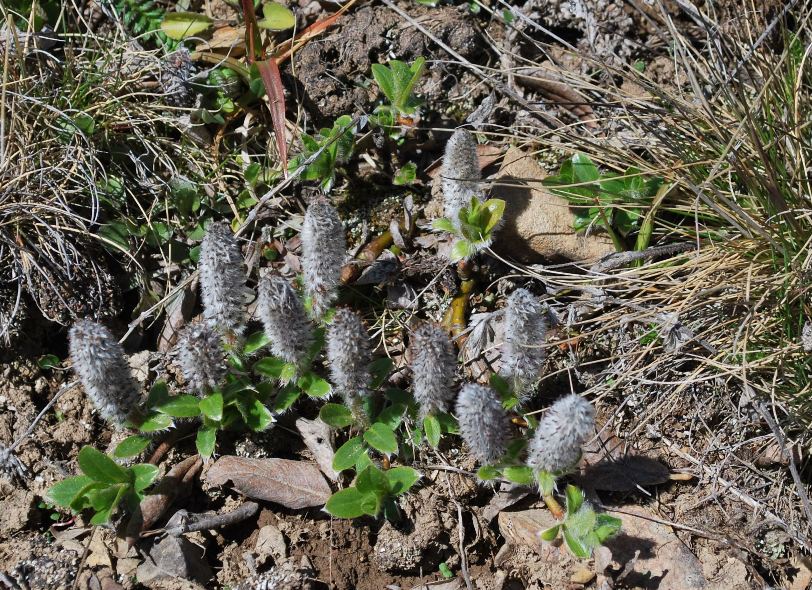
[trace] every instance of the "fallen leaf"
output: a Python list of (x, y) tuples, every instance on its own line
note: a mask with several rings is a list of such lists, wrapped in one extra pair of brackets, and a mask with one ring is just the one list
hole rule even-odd
[(223, 456), (215, 462), (206, 475), (206, 479), (210, 484), (221, 486), (230, 480), (236, 490), (250, 498), (278, 503), (288, 508), (295, 509), (324, 505), (332, 492), (317, 466), (312, 463), (275, 458), (259, 459), (230, 456)]
[(495, 518), (505, 509), (515, 504), (529, 495), (528, 487), (512, 484), (508, 489), (502, 489), (493, 496), (488, 504), (483, 509), (482, 516), (487, 522), (491, 522)]
[(516, 512), (510, 512), (504, 511), (499, 513), (498, 520), (499, 531), (509, 543), (530, 548), (547, 560), (558, 560), (560, 556), (560, 550), (552, 544), (541, 542), (540, 533), (560, 523), (548, 510), (540, 509), (530, 509)]
[(335, 452), (333, 431), (329, 426), (319, 419), (314, 420), (310, 420), (303, 418), (298, 418), (295, 424), (297, 429), (301, 435), (304, 443), (313, 455), (321, 470), (325, 475), (333, 481), (338, 481), (340, 476), (338, 472), (332, 467), (333, 460)]

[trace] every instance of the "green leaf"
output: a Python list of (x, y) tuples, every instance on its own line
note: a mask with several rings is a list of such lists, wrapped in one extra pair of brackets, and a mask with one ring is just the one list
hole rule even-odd
[(284, 368), (286, 364), (284, 360), (274, 357), (266, 357), (256, 362), (253, 366), (253, 371), (261, 375), (275, 379), (280, 379)]
[(370, 364), (369, 369), (372, 379), (370, 386), (373, 389), (379, 389), (389, 375), (393, 367), (393, 361), (387, 357), (383, 357), (375, 360)]
[(483, 234), (488, 235), (499, 222), (502, 218), (506, 204), (505, 200), (497, 199), (489, 199), (482, 205), (488, 214)]
[(556, 480), (555, 476), (549, 472), (545, 471), (540, 471), (536, 473), (536, 477), (539, 487), (540, 491), (544, 494), (548, 495), (552, 493), (555, 488), (555, 484)]
[(40, 368), (45, 369), (59, 368), (61, 362), (58, 356), (51, 354), (47, 354), (42, 356), (37, 359), (37, 364)]
[(110, 486), (105, 488), (93, 490), (86, 495), (90, 505), (96, 513), (91, 520), (91, 524), (102, 524), (107, 522), (125, 494), (128, 488), (126, 485), (119, 484)]
[(381, 452), (387, 454), (393, 454), (397, 452), (398, 448), (398, 443), (394, 431), (386, 424), (379, 422), (375, 422), (363, 435), (365, 441), (372, 447)]
[(212, 26), (212, 19), (202, 14), (187, 12), (166, 12), (161, 23), (161, 31), (171, 39), (178, 41), (190, 36), (195, 36), (205, 31)]
[(138, 427), (139, 431), (144, 433), (155, 432), (167, 429), (172, 425), (173, 421), (171, 416), (157, 412), (151, 412), (146, 418)]
[(400, 425), (404, 414), (407, 408), (406, 404), (399, 403), (395, 403), (384, 409), (377, 417), (374, 421), (384, 423), (394, 430)]
[(264, 347), (270, 343), (270, 338), (266, 335), (264, 331), (257, 331), (252, 334), (246, 339), (243, 351), (246, 354), (251, 354)]
[(581, 539), (573, 535), (565, 527), (563, 534), (566, 543), (571, 552), (578, 558), (586, 559), (591, 556), (591, 551), (587, 544)]
[(293, 12), (285, 6), (275, 2), (263, 4), (263, 18), (257, 21), (257, 26), (264, 29), (279, 31), (290, 29), (294, 27), (296, 20)]
[(325, 505), (325, 509), (328, 513), (337, 518), (346, 518), (350, 519), (360, 517), (367, 513), (369, 506), (369, 497), (353, 487), (338, 491), (330, 497)]
[(311, 372), (307, 372), (298, 379), (297, 384), (307, 395), (313, 398), (321, 398), (327, 396), (331, 391), (331, 386), (327, 381)]
[(459, 432), (459, 426), (456, 419), (451, 415), (442, 411), (441, 413), (435, 414), (438, 420), (444, 433), (455, 434)]
[(354, 466), (356, 473), (360, 473), (369, 466), (374, 464), (373, 463), (366, 448), (358, 457), (355, 462)]
[(483, 465), (478, 469), (477, 474), (477, 478), (484, 481), (491, 480), (498, 478), (500, 474), (498, 469), (494, 466), (490, 465)]
[(343, 428), (352, 424), (354, 420), (351, 411), (346, 407), (342, 405), (333, 403), (327, 403), (320, 409), (319, 416), (322, 421), (334, 428)]
[(288, 384), (279, 391), (272, 405), (273, 412), (283, 412), (291, 408), (294, 403), (298, 400), (302, 393), (302, 392), (298, 387), (291, 384)]
[(513, 395), (509, 383), (504, 378), (494, 372), (489, 379), (489, 383), (494, 390), (498, 393), (502, 401), (503, 401)]
[(50, 503), (67, 509), (73, 503), (77, 496), (84, 488), (93, 483), (92, 479), (85, 475), (81, 475), (68, 478), (54, 485), (46, 492), (45, 499)]
[(416, 181), (417, 169), (415, 162), (408, 162), (399, 170), (398, 170), (393, 179), (393, 184), (397, 186), (413, 184)]
[(133, 435), (126, 438), (117, 445), (112, 455), (117, 458), (129, 458), (139, 455), (142, 451), (148, 447), (151, 442), (149, 438), (137, 435)]
[(576, 183), (584, 183), (597, 181), (600, 176), (598, 169), (586, 155), (579, 153), (577, 153), (572, 156), (572, 165), (573, 181)]
[(446, 233), (456, 234), (457, 230), (454, 224), (450, 219), (446, 218), (437, 218), (432, 223), (432, 227), (434, 230), (448, 232)]
[(532, 485), (534, 482), (533, 470), (529, 467), (523, 466), (511, 466), (506, 468), (502, 471), (505, 478), (514, 483), (527, 486)]
[(341, 446), (335, 453), (333, 461), (333, 468), (339, 472), (354, 466), (359, 458), (365, 451), (361, 437), (357, 436), (350, 439)]
[(450, 257), (452, 262), (456, 262), (471, 257), (476, 251), (475, 246), (468, 240), (456, 240), (453, 245), (451, 250)]
[(242, 405), (245, 411), (244, 418), (248, 427), (255, 432), (260, 432), (266, 430), (274, 421), (272, 413), (263, 403), (256, 399), (251, 399)]
[(149, 464), (137, 464), (130, 467), (135, 476), (133, 484), (133, 489), (137, 492), (141, 492), (150, 486), (158, 475), (158, 470), (157, 466)]
[(418, 471), (410, 467), (400, 466), (388, 470), (384, 472), (389, 485), (392, 495), (399, 495), (408, 491), (422, 476)]
[(196, 438), (196, 448), (201, 457), (205, 459), (211, 457), (214, 451), (216, 440), (217, 429), (212, 426), (203, 426), (198, 430)]
[(150, 389), (146, 403), (147, 408), (152, 409), (159, 405), (160, 405), (169, 401), (170, 397), (167, 385), (164, 381), (157, 381)]
[(215, 392), (198, 401), (199, 409), (207, 418), (217, 422), (221, 421), (223, 416), (223, 408), (224, 404), (223, 395), (221, 392)]
[(604, 543), (609, 538), (613, 536), (619, 532), (622, 526), (622, 521), (618, 518), (605, 514), (598, 514), (596, 518), (596, 525), (594, 531), (599, 543)]
[(285, 363), (281, 370), (279, 378), (282, 383), (288, 383), (294, 380), (296, 376), (298, 370), (296, 365), (291, 363)]
[(374, 494), (380, 496), (386, 496), (390, 491), (390, 486), (386, 475), (374, 465), (369, 465), (362, 471), (358, 475), (355, 482), (355, 487), (364, 495)]
[(567, 515), (572, 515), (578, 512), (584, 501), (584, 495), (582, 491), (575, 486), (568, 484), (565, 490), (566, 508)]
[(198, 417), (201, 411), (199, 405), (200, 399), (195, 396), (186, 395), (172, 397), (166, 402), (154, 408), (159, 412), (173, 417), (184, 418)]
[(429, 443), (433, 448), (437, 448), (439, 444), (441, 436), (441, 428), (440, 423), (436, 416), (432, 415), (427, 415), (423, 420), (423, 428)]
[(388, 98), (391, 103), (394, 103), (396, 98), (396, 92), (393, 71), (384, 65), (380, 64), (373, 64), (371, 67), (373, 78), (380, 88), (384, 95)]
[(539, 535), (541, 540), (549, 542), (554, 541), (558, 536), (561, 526), (562, 525), (556, 525), (543, 531)]
[(452, 571), (446, 563), (447, 562), (441, 562), (438, 567), (439, 573), (446, 579), (450, 579), (454, 577), (454, 575)]
[(130, 477), (128, 472), (105, 454), (89, 446), (85, 446), (80, 451), (77, 459), (81, 471), (95, 481), (99, 482), (112, 484), (119, 483), (129, 483)]

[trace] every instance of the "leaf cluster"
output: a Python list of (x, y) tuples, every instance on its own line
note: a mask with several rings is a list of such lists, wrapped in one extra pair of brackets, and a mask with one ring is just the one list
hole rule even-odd
[(291, 159), (288, 166), (289, 171), (297, 170), (305, 161), (316, 155), (315, 159), (308, 164), (301, 176), (302, 180), (319, 180), (324, 191), (329, 191), (334, 184), (337, 167), (347, 162), (352, 155), (355, 145), (355, 129), (352, 125), (352, 118), (346, 114), (337, 119), (331, 129), (323, 128), (314, 137), (303, 133), (301, 137), (304, 149), (302, 153)]
[(460, 209), (457, 222), (447, 218), (436, 219), (433, 223), (433, 229), (448, 232), (456, 237), (452, 250), (451, 258), (453, 262), (469, 258), (479, 251), (490, 245), (495, 231), (503, 216), (506, 203), (500, 199), (490, 199), (483, 202), (472, 196), (469, 206)]
[(554, 541), (561, 534), (567, 546), (576, 557), (586, 559), (591, 557), (594, 549), (601, 545), (608, 539), (618, 533), (622, 524), (620, 519), (601, 513), (596, 513), (590, 504), (586, 502), (582, 490), (569, 484), (565, 490), (566, 506), (566, 514), (563, 522), (544, 531), (540, 535), (543, 541)]

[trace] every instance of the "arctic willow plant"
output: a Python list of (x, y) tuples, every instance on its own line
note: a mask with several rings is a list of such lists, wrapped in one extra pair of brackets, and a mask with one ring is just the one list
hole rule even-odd
[(451, 233), (455, 238), (450, 257), (452, 262), (470, 258), (479, 251), (489, 246), (504, 214), (505, 202), (500, 199), (483, 200), (479, 187), (480, 170), (475, 137), (465, 129), (458, 129), (453, 134), (446, 146), (441, 173), (444, 210), (446, 217), (435, 220), (433, 224), (434, 229)]
[(519, 288), (515, 290), (508, 298), (505, 310), (504, 333), (505, 342), (502, 351), (503, 374), (510, 384), (520, 403), (528, 401), (531, 386), (538, 380), (546, 355), (544, 347), (548, 325), (546, 310), (539, 300), (527, 290)]
[(324, 200), (318, 200), (309, 205), (305, 215), (301, 236), (302, 248), (302, 265), (304, 273), (305, 294), (309, 297), (313, 316), (320, 319), (336, 298), (342, 268), (346, 255), (346, 241), (343, 225), (336, 210)]
[(459, 393), (456, 405), (456, 413), (462, 438), (467, 443), (475, 457), (481, 462), (487, 464), (496, 464), (506, 455), (510, 438), (511, 426), (507, 416), (493, 389), (487, 386), (475, 383), (468, 383), (462, 387)]
[(455, 394), (454, 385), (456, 370), (456, 360), (453, 346), (446, 331), (436, 324), (424, 323), (416, 328), (410, 337), (410, 348), (413, 395), (418, 405), (426, 436), (432, 446), (438, 446), (441, 433), (441, 426), (438, 415), (445, 413)]
[(566, 505), (565, 517), (561, 523), (543, 531), (540, 535), (541, 539), (548, 542), (556, 539), (560, 532), (567, 546), (576, 557), (586, 559), (591, 557), (594, 550), (620, 531), (622, 523), (620, 519), (601, 513), (597, 513), (589, 502), (585, 501), (583, 492), (575, 486), (568, 485), (565, 491)]
[(226, 223), (211, 223), (208, 227), (200, 247), (199, 266), (200, 283), (204, 318), (213, 326), (231, 335), (240, 335), (243, 328), (243, 299), (246, 286), (246, 276), (239, 247), (234, 235)]

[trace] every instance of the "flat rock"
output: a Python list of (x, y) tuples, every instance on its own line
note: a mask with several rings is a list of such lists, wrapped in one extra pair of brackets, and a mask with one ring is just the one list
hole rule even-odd
[(152, 548), (146, 560), (137, 568), (137, 577), (140, 582), (152, 588), (164, 588), (167, 579), (176, 579), (194, 581), (204, 584), (212, 578), (213, 571), (204, 558), (203, 549), (192, 543), (184, 538), (168, 536), (161, 541)]
[(541, 183), (547, 174), (531, 156), (516, 148), (510, 148), (506, 154), (501, 168), (495, 177), (490, 197), (506, 200), (503, 226), (498, 231), (493, 249), (498, 253), (529, 264), (550, 261), (594, 261), (615, 251), (610, 238), (604, 234), (586, 236), (577, 234), (573, 231), (574, 213), (566, 199), (551, 193)]

